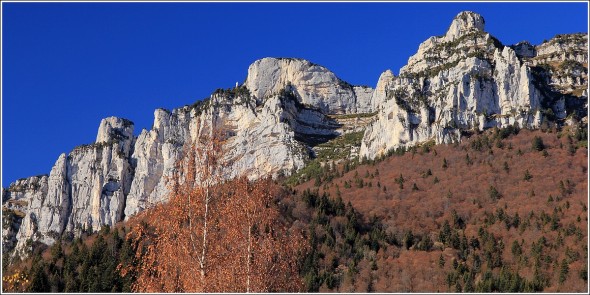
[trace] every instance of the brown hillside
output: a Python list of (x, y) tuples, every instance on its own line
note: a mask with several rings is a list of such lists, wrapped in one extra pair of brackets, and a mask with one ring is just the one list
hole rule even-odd
[[(567, 128), (559, 132), (522, 130), (503, 139), (498, 130), (463, 138), (461, 144), (417, 148), (400, 156), (395, 155), (377, 163), (363, 165), (342, 175), (338, 171), (332, 181), (310, 181), (297, 186), (296, 190), (319, 189), (319, 193), (328, 192), (331, 197), (341, 196), (345, 203), (350, 202), (366, 219), (374, 215), (384, 224), (386, 232), (400, 236), (409, 231), (416, 236), (429, 236), (436, 242), (443, 224), (447, 219), (453, 227), (453, 214), (465, 223), (464, 228), (457, 227), (459, 234), (464, 234), (468, 240), (479, 237), (481, 243), (481, 230), (494, 235), (500, 242), (503, 265), (528, 280), (533, 280), (535, 268), (548, 283), (543, 291), (587, 292), (587, 284), (580, 273), (587, 268), (588, 196), (588, 153), (584, 141), (578, 142), (573, 130)], [(454, 271), (449, 263), (453, 258), (461, 261), (454, 249), (437, 250), (437, 243), (431, 252), (406, 250), (377, 253), (377, 270), (373, 271), (374, 291), (407, 291), (422, 292), (455, 291), (455, 286), (448, 287), (447, 274)], [(486, 269), (497, 275), (501, 267), (491, 267), (484, 263), (482, 271), (477, 274), (474, 281), (480, 281)], [(559, 283), (561, 264), (566, 259), (570, 271), (562, 276), (566, 283)], [(538, 246), (541, 236), (547, 241), (539, 254), (532, 254), (533, 243)], [(524, 253), (515, 258), (510, 248), (516, 240)], [(446, 256), (445, 273), (441, 273), (437, 265), (441, 252)], [(464, 263), (471, 266), (474, 254), (485, 255), (474, 247)], [(544, 145), (543, 149), (532, 144), (538, 136)]]
[[(559, 131), (493, 130), (463, 138), (460, 144), (432, 146), (426, 145), (358, 166), (352, 162), (341, 163), (339, 167), (310, 165), (299, 176), (310, 179), (291, 190), (278, 187), (272, 207), (278, 209), (281, 215), (275, 226), (282, 224), (304, 233), (310, 247), (302, 247), (296, 264), (307, 292), (587, 292), (588, 226), (588, 150), (585, 130), (569, 128)], [(142, 253), (127, 237), (131, 228), (144, 225), (151, 209), (111, 228), (107, 227), (96, 233), (85, 233), (78, 239), (65, 238), (51, 247), (33, 243), (29, 258), (3, 269), (3, 291), (102, 292), (129, 292), (138, 278), (134, 272), (122, 277), (121, 266), (137, 265)], [(157, 206), (161, 212), (172, 214), (168, 203)], [(301, 178), (292, 177), (289, 181), (299, 182)]]

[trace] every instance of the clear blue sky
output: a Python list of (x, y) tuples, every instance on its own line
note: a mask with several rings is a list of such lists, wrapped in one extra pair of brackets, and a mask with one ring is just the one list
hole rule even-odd
[(481, 14), (486, 20), (486, 30), (506, 45), (527, 39), (535, 45), (560, 33), (587, 32), (588, 6), (583, 3), (270, 3), (3, 3), (2, 38), (3, 43), (2, 110), (2, 186), (7, 187), (9, 183), (19, 178), (48, 173), (61, 152), (69, 152), (77, 145), (94, 142), (100, 119), (110, 116), (119, 116), (135, 121), (136, 135), (144, 128), (151, 129), (154, 109), (179, 107), (209, 96), (217, 88), (227, 88), (245, 80), (248, 66), (255, 60), (265, 57), (300, 57), (325, 66), (350, 83), (374, 87), (381, 72), (390, 68), (397, 74), (422, 41), (431, 36), (444, 34), (454, 16), (462, 10), (471, 10)]

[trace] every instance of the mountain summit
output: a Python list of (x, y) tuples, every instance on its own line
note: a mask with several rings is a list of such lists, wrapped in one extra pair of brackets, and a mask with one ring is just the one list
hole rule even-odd
[(254, 62), (249, 68), (245, 86), (258, 101), (286, 89), (292, 92), (301, 103), (319, 108), (323, 113), (332, 114), (367, 113), (372, 111), (370, 100), (372, 89), (363, 87), (355, 87), (340, 79), (332, 72), (324, 67), (302, 59), (288, 58), (264, 58)]
[[(384, 73), (381, 77), (373, 100), (384, 102), (380, 107), (376, 120), (367, 130), (363, 139), (360, 155), (371, 159), (397, 148), (411, 146), (425, 142), (447, 143), (459, 141), (462, 131), (516, 125), (528, 128), (538, 128), (544, 123), (565, 119), (574, 112), (576, 117), (584, 117), (587, 109), (587, 95), (577, 89), (587, 88), (587, 54), (575, 54), (585, 50), (587, 35), (575, 37), (558, 37), (561, 41), (550, 40), (548, 44), (559, 43), (565, 51), (553, 49), (551, 62), (546, 64), (547, 43), (534, 48), (525, 48), (522, 44), (515, 46), (519, 51), (505, 45), (485, 31), (483, 17), (471, 12), (461, 12), (453, 21), (446, 35), (428, 39), (419, 46), (417, 53), (410, 58), (397, 77)], [(553, 77), (561, 75), (562, 69), (570, 66), (577, 69), (566, 74), (571, 84), (557, 87)]]
[(469, 11), (463, 11), (456, 16), (453, 20), (450, 26), (445, 35), (445, 39), (448, 41), (452, 41), (470, 33), (483, 32), (484, 30), (485, 22), (484, 18), (480, 15), (476, 13)]

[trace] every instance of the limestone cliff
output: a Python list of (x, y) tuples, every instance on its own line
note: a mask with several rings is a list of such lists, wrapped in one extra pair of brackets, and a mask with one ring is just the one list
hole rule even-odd
[(264, 58), (253, 63), (248, 70), (248, 76), (245, 85), (251, 92), (255, 99), (260, 100), (287, 88), (292, 91), (301, 103), (319, 108), (326, 114), (367, 113), (372, 112), (371, 104), (368, 99), (372, 90), (365, 87), (355, 87), (340, 79), (333, 73), (324, 67), (305, 60), (292, 58)]
[[(386, 72), (381, 75), (372, 100), (383, 102), (379, 109), (376, 121), (368, 127), (362, 142), (360, 154), (371, 159), (403, 146), (407, 147), (428, 141), (439, 143), (448, 143), (460, 140), (461, 130), (478, 130), (517, 124), (521, 127), (537, 128), (546, 120), (560, 120), (566, 117), (568, 108), (580, 109), (580, 99), (572, 100), (565, 96), (551, 93), (567, 94), (580, 89), (587, 89), (587, 52), (585, 48), (588, 36), (558, 37), (561, 41), (552, 40), (537, 47), (524, 42), (511, 47), (502, 45), (500, 41), (484, 31), (484, 18), (472, 12), (462, 12), (455, 17), (445, 35), (430, 38), (420, 45), (417, 53), (408, 59), (408, 64), (401, 68), (399, 76), (393, 76), (391, 72)], [(561, 63), (561, 72), (542, 71), (533, 65), (547, 61), (547, 56), (553, 61)], [(587, 93), (582, 99), (587, 102)]]
[(25, 215), (18, 230), (16, 248), (20, 251), (25, 251), (31, 244), (29, 240), (51, 244), (63, 234), (78, 234), (83, 230), (97, 230), (103, 225), (112, 225), (121, 220), (133, 174), (133, 170), (128, 161), (135, 139), (133, 135), (133, 123), (124, 119), (112, 117), (102, 120), (95, 143), (77, 147), (67, 155), (61, 154), (48, 176), (36, 177), (18, 181), (10, 186), (5, 193), (8, 201), (14, 200), (23, 205), (17, 209)]
[(61, 155), (48, 176), (25, 179), (11, 185), (3, 194), (3, 202), (11, 213), (17, 212), (21, 218), (16, 218), (11, 230), (3, 236), (7, 250), (15, 246), (19, 254), (25, 254), (33, 241), (51, 244), (61, 236), (77, 236), (82, 230), (95, 231), (106, 225), (112, 225), (156, 204), (167, 200), (168, 182), (178, 160), (182, 158), (185, 145), (193, 142), (201, 132), (205, 131), (198, 122), (206, 122), (224, 130), (227, 137), (224, 147), (225, 154), (223, 176), (229, 178), (245, 175), (252, 179), (267, 176), (289, 175), (304, 166), (306, 161), (313, 156), (312, 146), (338, 136), (347, 129), (329, 114), (371, 113), (373, 109), (371, 88), (351, 85), (339, 79), (327, 69), (304, 60), (266, 58), (255, 62), (250, 67), (246, 84), (232, 89), (218, 89), (208, 98), (191, 105), (172, 110), (157, 109), (154, 113), (154, 123), (151, 130), (142, 130), (136, 138), (133, 134), (133, 123), (125, 119), (111, 117), (101, 121), (94, 144), (78, 146), (68, 154)]

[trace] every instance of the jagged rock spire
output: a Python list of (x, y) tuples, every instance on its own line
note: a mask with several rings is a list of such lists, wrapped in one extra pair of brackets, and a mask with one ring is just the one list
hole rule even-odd
[(453, 20), (445, 36), (446, 41), (451, 41), (457, 38), (470, 32), (477, 31), (484, 31), (485, 20), (482, 16), (474, 12), (468, 11), (463, 11), (456, 16)]

